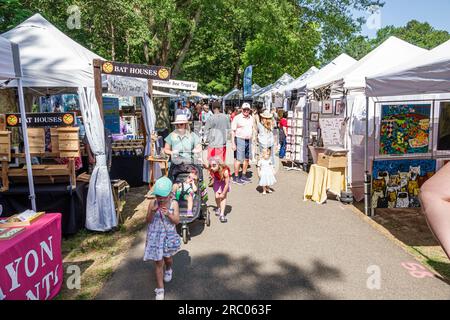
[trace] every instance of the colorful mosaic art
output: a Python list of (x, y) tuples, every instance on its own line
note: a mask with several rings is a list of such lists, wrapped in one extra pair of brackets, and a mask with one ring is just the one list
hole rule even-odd
[(425, 104), (423, 105), (383, 105), (382, 109), (380, 135), (380, 155), (386, 155), (418, 154), (429, 152), (430, 136), (430, 123), (431, 105)]

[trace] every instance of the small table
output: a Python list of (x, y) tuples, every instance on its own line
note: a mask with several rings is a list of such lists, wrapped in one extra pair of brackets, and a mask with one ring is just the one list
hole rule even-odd
[(327, 193), (329, 192), (340, 197), (341, 191), (345, 191), (346, 183), (345, 168), (329, 169), (328, 168), (316, 165), (312, 165), (309, 174), (304, 193), (304, 201), (312, 200), (313, 201), (320, 204), (324, 204), (327, 200)]
[(169, 158), (159, 158), (151, 156), (150, 156), (146, 159), (149, 161), (150, 179), (150, 187), (152, 187), (155, 182), (154, 176), (154, 172), (153, 168), (155, 163), (157, 163), (159, 164), (164, 166), (164, 172), (165, 176), (168, 176), (169, 168)]
[[(61, 214), (45, 214), (10, 240), (0, 240), (0, 300), (46, 300), (53, 299), (59, 292), (64, 281), (61, 247)], [(11, 264), (15, 266), (18, 271), (16, 284), (13, 283), (6, 267)]]

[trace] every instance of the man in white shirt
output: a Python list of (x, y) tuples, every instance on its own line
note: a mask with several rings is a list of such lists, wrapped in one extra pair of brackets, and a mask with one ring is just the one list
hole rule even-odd
[[(236, 116), (231, 124), (232, 136), (232, 148), (234, 152), (236, 150), (234, 168), (235, 174), (233, 178), (233, 183), (242, 184), (250, 183), (252, 181), (247, 176), (247, 171), (251, 154), (251, 147), (253, 131), (254, 121), (253, 117), (251, 115), (251, 108), (248, 103), (244, 103), (242, 107), (242, 113)], [(242, 177), (239, 177), (239, 171), (241, 163), (243, 164)]]

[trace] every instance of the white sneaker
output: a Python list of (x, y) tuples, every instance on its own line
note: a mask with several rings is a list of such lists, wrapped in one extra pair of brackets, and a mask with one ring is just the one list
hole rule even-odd
[(157, 289), (159, 288), (155, 289), (155, 296), (156, 294), (155, 300), (164, 300), (164, 289)]
[(166, 282), (170, 282), (172, 279), (173, 270), (171, 268), (170, 270), (166, 270), (164, 273), (164, 281)]

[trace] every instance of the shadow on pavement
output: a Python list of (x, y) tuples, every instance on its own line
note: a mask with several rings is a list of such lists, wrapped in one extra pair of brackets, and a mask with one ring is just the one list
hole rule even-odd
[[(319, 260), (313, 261), (310, 268), (306, 270), (284, 260), (279, 260), (271, 271), (263, 271), (264, 265), (250, 257), (234, 257), (227, 254), (218, 253), (196, 257), (193, 262), (188, 251), (182, 250), (174, 256), (174, 277), (171, 283), (166, 284), (166, 299), (181, 300), (198, 300), (202, 299), (215, 300), (249, 300), (262, 299), (273, 300), (289, 298), (290, 299), (334, 299), (333, 297), (323, 292), (317, 287), (316, 282), (325, 280), (337, 281), (343, 278), (339, 270), (326, 264)], [(121, 284), (116, 282), (113, 286), (113, 292), (120, 295), (118, 297), (107, 295), (108, 299), (154, 299), (153, 291), (155, 286), (153, 262), (145, 263), (141, 261), (128, 261), (120, 266), (119, 272), (123, 270), (132, 271), (134, 281), (127, 276), (127, 281)]]

